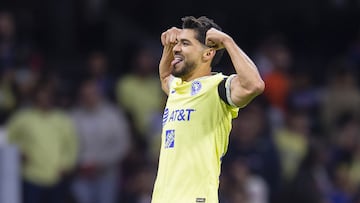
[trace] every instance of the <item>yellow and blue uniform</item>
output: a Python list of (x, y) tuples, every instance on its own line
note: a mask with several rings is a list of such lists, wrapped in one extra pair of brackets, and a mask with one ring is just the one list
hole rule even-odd
[[(183, 81), (179, 78), (174, 78), (170, 83), (169, 95), (163, 116), (163, 124), (162, 139), (157, 177), (154, 187), (152, 199), (152, 203), (195, 203), (199, 202), (212, 203), (218, 203), (218, 194), (219, 178), (221, 167), (221, 158), (225, 155), (228, 145), (228, 139), (231, 128), (231, 122), (233, 118), (237, 117), (238, 107), (226, 103), (219, 95), (218, 86), (225, 78), (231, 78), (219, 73), (209, 76), (201, 77), (189, 82)], [(226, 84), (231, 84), (227, 80)]]

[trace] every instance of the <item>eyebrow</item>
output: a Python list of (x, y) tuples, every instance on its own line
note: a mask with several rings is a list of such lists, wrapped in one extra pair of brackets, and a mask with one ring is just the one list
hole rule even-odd
[(183, 42), (187, 42), (192, 44), (192, 42), (190, 40), (186, 39), (181, 39), (178, 41)]
[[(192, 45), (194, 44), (191, 40), (184, 38), (183, 38), (179, 40), (178, 38), (178, 41), (184, 43), (182, 42), (187, 42)], [(214, 47), (210, 47), (200, 42), (200, 45), (204, 47), (205, 48), (212, 48)]]

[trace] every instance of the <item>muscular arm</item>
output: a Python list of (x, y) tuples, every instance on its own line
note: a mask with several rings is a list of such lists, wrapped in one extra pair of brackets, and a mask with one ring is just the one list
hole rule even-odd
[(236, 44), (231, 38), (224, 41), (224, 45), (229, 55), (234, 66), (236, 72), (236, 76), (232, 79), (230, 87), (231, 93), (231, 99), (233, 103), (237, 106), (242, 107), (246, 105), (254, 98), (263, 92), (265, 86), (263, 81), (260, 76), (256, 66), (251, 60)]
[(169, 83), (171, 76), (172, 69), (171, 64), (172, 60), (174, 60), (173, 51), (172, 51), (177, 41), (177, 35), (180, 33), (181, 29), (174, 27), (173, 27), (162, 33), (161, 37), (161, 41), (163, 46), (163, 51), (161, 59), (159, 65), (159, 74), (162, 88), (164, 92), (168, 95), (169, 91)]
[(225, 48), (228, 53), (230, 57), (236, 72), (236, 76), (232, 80), (230, 86), (230, 94), (231, 100), (236, 106), (241, 107), (246, 105), (257, 96), (263, 92), (265, 86), (263, 80), (262, 80), (255, 64), (251, 60), (239, 47), (233, 40), (230, 36), (216, 29), (212, 28), (207, 33), (207, 43), (210, 43), (210, 45), (214, 46), (218, 49)]

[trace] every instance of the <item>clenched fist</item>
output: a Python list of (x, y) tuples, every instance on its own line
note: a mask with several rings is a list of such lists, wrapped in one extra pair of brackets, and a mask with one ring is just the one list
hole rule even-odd
[(171, 28), (161, 34), (161, 41), (163, 46), (169, 46), (167, 45), (174, 46), (177, 42), (177, 38), (181, 31), (181, 29), (174, 27)]

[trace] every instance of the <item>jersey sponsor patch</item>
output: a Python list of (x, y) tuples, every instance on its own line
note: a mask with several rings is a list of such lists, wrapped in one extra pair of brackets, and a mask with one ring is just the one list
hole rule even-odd
[(165, 148), (174, 148), (175, 140), (175, 130), (166, 130), (165, 139)]
[(170, 110), (169, 108), (165, 108), (163, 116), (163, 123), (162, 121), (163, 126), (168, 122), (173, 122), (190, 121), (192, 113), (196, 111), (195, 109), (185, 108), (187, 109), (178, 109)]
[(206, 198), (196, 198), (196, 203), (205, 203), (206, 202)]
[(198, 81), (193, 81), (191, 87), (191, 96), (192, 96), (196, 94), (201, 90), (202, 86), (202, 84)]
[(163, 119), (162, 125), (164, 126), (164, 125), (167, 121), (169, 113), (169, 109), (167, 108), (164, 110)]

